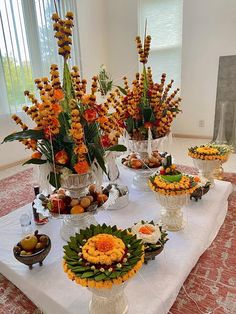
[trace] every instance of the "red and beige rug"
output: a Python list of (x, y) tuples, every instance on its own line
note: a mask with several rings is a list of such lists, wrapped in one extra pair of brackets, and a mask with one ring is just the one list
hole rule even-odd
[[(176, 300), (169, 313), (174, 314), (236, 314), (236, 192), (232, 192), (229, 201), (229, 209), (225, 221), (213, 243), (203, 254), (185, 282)], [(32, 183), (33, 173), (31, 168), (0, 181), (0, 217), (32, 201), (34, 197)], [(0, 273), (0, 314), (38, 314), (42, 312), (16, 287), (3, 276)], [(225, 180), (229, 181), (236, 185), (236, 174), (231, 173), (225, 175)], [(194, 172), (194, 169), (186, 167), (180, 167), (184, 170)]]

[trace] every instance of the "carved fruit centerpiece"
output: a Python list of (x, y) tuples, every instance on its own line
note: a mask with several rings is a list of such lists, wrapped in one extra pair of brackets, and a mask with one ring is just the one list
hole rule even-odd
[(124, 294), (124, 283), (133, 276), (141, 267), (144, 261), (144, 254), (142, 241), (138, 239), (127, 230), (120, 230), (115, 226), (111, 227), (104, 224), (96, 226), (92, 225), (79, 233), (75, 237), (71, 237), (69, 242), (64, 248), (64, 256), (63, 260), (64, 266), (64, 270), (70, 279), (83, 286), (88, 287), (92, 294), (92, 299), (90, 303), (90, 312), (98, 314), (109, 314), (112, 306), (113, 314), (128, 313), (128, 305), (127, 300)]
[(161, 223), (166, 230), (172, 231), (176, 231), (181, 230), (184, 226), (182, 207), (186, 205), (189, 200), (189, 196), (198, 186), (199, 178), (184, 174), (176, 170), (176, 166), (172, 164), (172, 159), (170, 155), (168, 155), (163, 163), (163, 165), (159, 173), (157, 173), (150, 177), (149, 181), (149, 185), (151, 189), (155, 192), (156, 197), (158, 201), (162, 207), (161, 212)]
[(132, 234), (136, 235), (138, 239), (142, 240), (144, 246), (145, 256), (145, 263), (146, 265), (149, 260), (154, 260), (156, 256), (160, 254), (164, 248), (165, 243), (168, 241), (167, 234), (164, 230), (162, 226), (159, 225), (154, 223), (153, 221), (149, 222), (141, 221), (140, 223), (136, 223), (131, 229)]

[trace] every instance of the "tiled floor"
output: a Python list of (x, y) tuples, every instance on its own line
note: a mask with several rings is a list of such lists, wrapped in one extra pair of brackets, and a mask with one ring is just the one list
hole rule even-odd
[[(188, 157), (187, 152), (188, 147), (207, 143), (209, 141), (207, 140), (201, 139), (181, 138), (177, 138), (173, 137), (170, 153), (174, 156), (174, 159), (175, 163), (189, 166), (193, 166), (193, 163), (190, 157)], [(28, 168), (32, 167), (31, 165), (27, 165), (23, 166), (19, 165), (3, 170), (0, 171), (0, 179), (10, 176), (18, 172)], [(224, 164), (224, 170), (228, 172), (236, 172), (236, 154), (232, 154), (228, 162)]]

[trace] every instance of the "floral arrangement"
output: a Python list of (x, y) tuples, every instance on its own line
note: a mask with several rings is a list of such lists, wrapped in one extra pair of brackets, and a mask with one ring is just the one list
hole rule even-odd
[(210, 160), (218, 160), (225, 161), (228, 159), (229, 155), (232, 151), (232, 150), (231, 146), (226, 145), (222, 145), (216, 144), (212, 143), (214, 144), (208, 144), (192, 147), (188, 149), (188, 155), (193, 158), (195, 159)]
[(136, 37), (137, 48), (140, 57), (140, 61), (143, 65), (143, 70), (141, 74), (137, 73), (135, 79), (130, 87), (126, 77), (123, 78), (124, 82), (124, 88), (117, 88), (112, 99), (111, 100), (116, 111), (117, 118), (124, 121), (124, 126), (132, 139), (137, 140), (144, 140), (148, 139), (149, 129), (153, 139), (165, 136), (169, 131), (173, 120), (180, 111), (179, 105), (182, 99), (176, 96), (179, 91), (178, 88), (170, 94), (169, 93), (174, 81), (172, 79), (165, 87), (166, 75), (164, 72), (162, 75), (160, 84), (153, 81), (151, 68), (146, 66), (149, 54), (151, 41), (151, 36), (147, 35), (144, 39), (144, 43), (143, 45), (140, 36)]
[(131, 232), (137, 236), (137, 239), (140, 239), (144, 245), (145, 256), (146, 255), (153, 252), (160, 251), (162, 250), (166, 242), (168, 241), (167, 234), (160, 225), (154, 223), (153, 221), (149, 222), (142, 221), (138, 223), (137, 223), (131, 228)]
[(192, 194), (194, 190), (198, 187), (199, 178), (184, 174), (177, 170), (176, 169), (176, 165), (172, 164), (172, 159), (171, 155), (167, 155), (165, 159), (162, 164), (162, 168), (161, 168), (159, 173), (155, 174), (149, 178), (149, 185), (152, 190), (161, 194), (174, 196), (175, 195)]
[(121, 145), (116, 145), (122, 129), (114, 115), (108, 115), (109, 103), (109, 98), (105, 103), (98, 105), (96, 101), (96, 93), (98, 89), (98, 76), (92, 77), (91, 90), (87, 86), (87, 80), (80, 77), (79, 67), (75, 66), (70, 69), (68, 63), (70, 56), (72, 42), (73, 12), (68, 12), (65, 19), (60, 18), (57, 12), (53, 14), (52, 19), (54, 22), (53, 26), (58, 45), (58, 53), (62, 56), (64, 60), (63, 83), (61, 83), (58, 65), (52, 64), (50, 70), (50, 78), (46, 77), (35, 79), (35, 84), (39, 92), (40, 99), (36, 98), (33, 93), (25, 90), (25, 96), (29, 99), (32, 104), (31, 106), (24, 106), (23, 109), (36, 125), (33, 129), (29, 129), (27, 125), (16, 115), (12, 116), (13, 120), (21, 127), (22, 131), (10, 135), (5, 138), (3, 142), (18, 140), (28, 149), (32, 149), (33, 153), (30, 160), (25, 163), (41, 164), (48, 163), (54, 166), (49, 178), (51, 184), (57, 188), (60, 187), (60, 180), (61, 174), (69, 174), (73, 173), (82, 174), (89, 172), (92, 164), (96, 161), (105, 173), (106, 171), (104, 157), (106, 150), (115, 151), (126, 151), (125, 147)]
[(98, 83), (99, 87), (98, 89), (102, 96), (106, 96), (109, 92), (111, 92), (113, 84), (113, 80), (111, 79), (110, 75), (106, 70), (105, 66), (103, 65), (102, 65), (98, 74)]
[(84, 230), (80, 230), (80, 233), (73, 237), (64, 248), (63, 266), (65, 271), (70, 279), (83, 286), (93, 288), (110, 288), (115, 284), (120, 284), (126, 281), (133, 276), (141, 267), (144, 261), (144, 254), (142, 241), (137, 239), (135, 235), (130, 234), (129, 230), (120, 230), (115, 226), (111, 227), (104, 224), (96, 226), (92, 225)]

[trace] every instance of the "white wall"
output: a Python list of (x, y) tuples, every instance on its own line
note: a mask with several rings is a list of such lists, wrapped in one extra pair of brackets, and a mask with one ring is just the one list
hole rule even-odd
[[(181, 88), (183, 101), (182, 106), (183, 114), (179, 115), (174, 124), (174, 132), (181, 134), (209, 136), (212, 137), (213, 131), (218, 69), (219, 56), (231, 55), (236, 54), (236, 42), (235, 38), (236, 22), (236, 0), (184, 0), (183, 23), (182, 69), (182, 81)], [(205, 120), (205, 127), (198, 127), (199, 120)]]
[(109, 71), (112, 75), (115, 84), (121, 84), (122, 82), (121, 78), (126, 75), (130, 83), (135, 79), (135, 74), (138, 70), (138, 59), (136, 47), (135, 38), (138, 33), (138, 0), (105, 0), (106, 8), (107, 36), (108, 62), (107, 66)]

